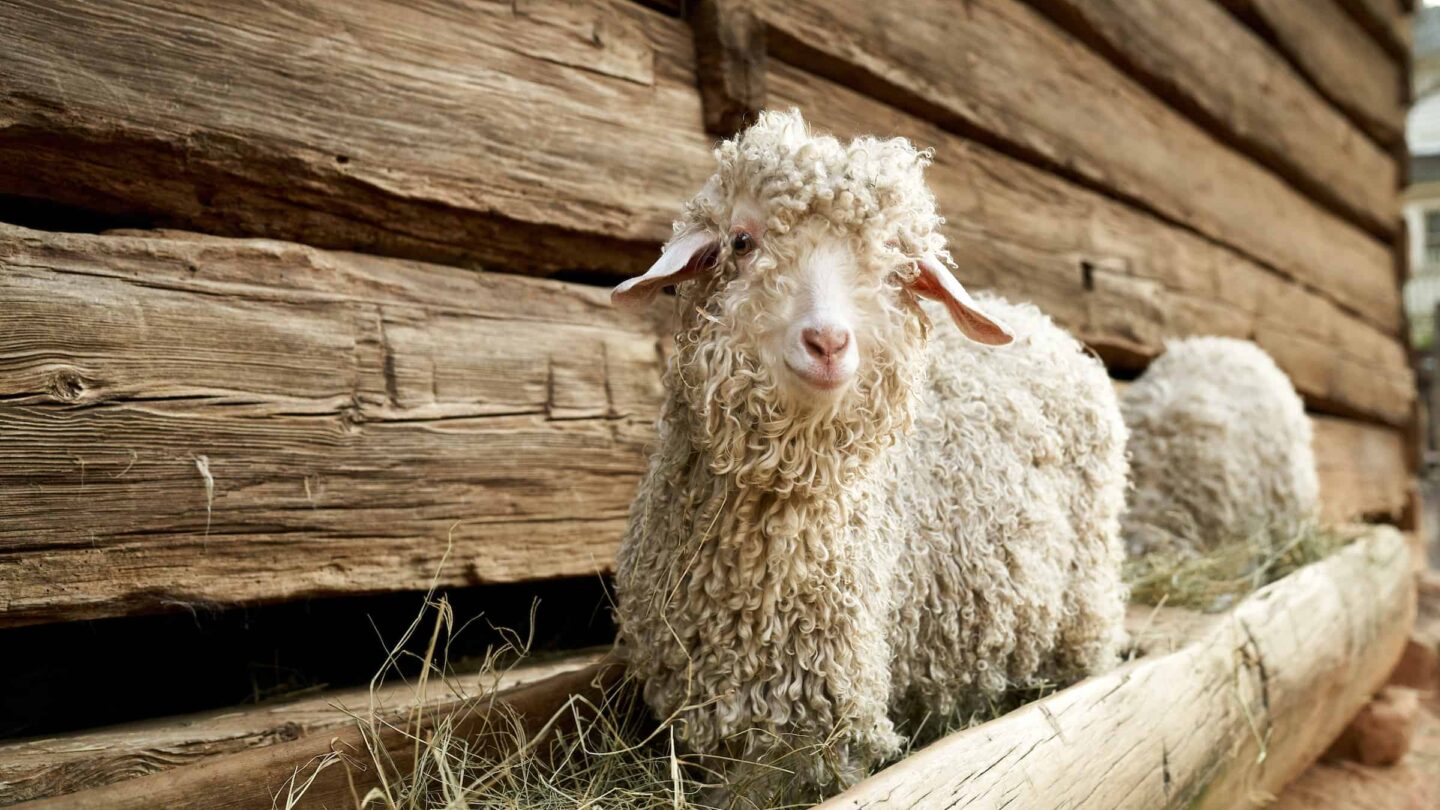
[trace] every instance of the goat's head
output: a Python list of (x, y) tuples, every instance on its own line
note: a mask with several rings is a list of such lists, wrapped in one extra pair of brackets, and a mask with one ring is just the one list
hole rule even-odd
[(750, 434), (780, 440), (797, 429), (839, 429), (841, 446), (849, 434), (889, 432), (908, 422), (909, 397), (927, 324), (916, 297), (942, 300), (956, 325), (974, 341), (994, 345), (1011, 342), (1007, 327), (982, 312), (950, 272), (934, 201), (921, 176), (930, 158), (903, 139), (859, 138), (845, 145), (832, 137), (811, 135), (798, 112), (764, 114), (754, 126), (717, 148), (718, 170), (691, 203), (659, 260), (644, 274), (617, 286), (611, 297), (619, 304), (645, 303), (667, 285), (676, 285), (683, 320), (677, 337), (679, 382), (690, 392), (690, 405), (718, 430), (717, 419)]

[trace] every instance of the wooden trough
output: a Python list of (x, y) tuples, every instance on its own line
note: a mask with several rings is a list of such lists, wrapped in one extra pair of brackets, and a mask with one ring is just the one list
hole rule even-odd
[[(1258, 591), (1222, 615), (1134, 606), (1129, 625), (1140, 657), (1108, 674), (1089, 679), (992, 721), (942, 739), (823, 804), (823, 808), (941, 808), (969, 802), (983, 806), (1153, 808), (1260, 806), (1323, 752), (1352, 716), (1382, 686), (1401, 655), (1415, 617), (1413, 561), (1407, 540), (1390, 528), (1376, 528), (1330, 557)], [(312, 716), (312, 724), (291, 742), (254, 736), (254, 716), (213, 715), (59, 740), (36, 740), (0, 747), (0, 799), (34, 797), (114, 780), (110, 783), (18, 805), (28, 810), (190, 808), (265, 810), (307, 769), (330, 752), (364, 752), (364, 741), (350, 716), (334, 708), (326, 715), (311, 698), (303, 709), (271, 711), (272, 716)], [(532, 730), (544, 724), (574, 693), (591, 694), (619, 681), (620, 664), (574, 659), (569, 671), (531, 681), (565, 662), (515, 672), (494, 698), (517, 710)], [(321, 770), (296, 808), (348, 807), (378, 781), (374, 771), (337, 765)], [(425, 705), (426, 723), (455, 711), (474, 719), (489, 699), (460, 695)], [(413, 726), (383, 734), (381, 744), (398, 754), (412, 745)], [(145, 761), (155, 772), (127, 780), (126, 762)], [(390, 712), (403, 719), (407, 705), (390, 703)], [(350, 694), (351, 707), (364, 696)]]

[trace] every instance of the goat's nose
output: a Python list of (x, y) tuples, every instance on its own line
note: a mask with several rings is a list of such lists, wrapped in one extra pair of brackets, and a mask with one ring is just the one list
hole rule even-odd
[(802, 333), (802, 340), (809, 354), (818, 361), (830, 362), (837, 358), (849, 344), (851, 337), (850, 332), (846, 329), (834, 326), (824, 326), (817, 328), (805, 328)]

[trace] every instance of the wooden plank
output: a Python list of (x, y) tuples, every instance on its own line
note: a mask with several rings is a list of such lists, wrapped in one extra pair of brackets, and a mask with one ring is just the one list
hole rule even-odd
[(1394, 59), (1332, 0), (1309, 0), (1301, 4), (1286, 0), (1219, 0), (1231, 11), (1268, 35), (1332, 102), (1342, 109), (1383, 145), (1392, 146), (1404, 141), (1406, 77), (1403, 61)]
[(1325, 297), (1297, 285), (1239, 253), (1103, 195), (1081, 187), (793, 67), (771, 61), (769, 84), (775, 104), (803, 106), (812, 124), (843, 134), (871, 132), (905, 136), (936, 151), (927, 178), (947, 219), (946, 232), (964, 282), (1033, 302), (1104, 354), (1110, 363), (1138, 369), (1161, 351), (1166, 338), (1200, 334), (1216, 334), (1255, 339), (1276, 357), (1314, 409), (1362, 416), (1400, 426), (1409, 425), (1416, 389), (1403, 343), (1349, 313)]
[[(302, 798), (291, 806), (281, 799), (280, 804), (302, 810), (355, 807), (356, 799), (381, 782), (367, 752), (373, 749), (388, 766), (390, 781), (408, 772), (414, 751), (416, 723), (379, 726), (368, 736), (354, 725), (330, 733), (305, 736), (290, 742), (257, 748), (93, 789), (15, 805), (26, 810), (148, 810), (161, 806), (170, 810), (265, 810), (276, 806), (276, 794), (286, 798), (292, 778), (304, 782), (313, 772), (314, 778)], [(422, 737), (440, 723), (449, 721), (456, 735), (478, 739), (498, 721), (508, 729), (513, 721), (527, 734), (535, 734), (574, 696), (589, 702), (577, 706), (595, 705), (623, 679), (624, 667), (608, 659), (597, 664), (563, 673), (496, 694), (435, 706), (420, 714), (419, 733)], [(355, 759), (357, 767), (333, 756), (337, 751)], [(331, 764), (317, 771), (315, 765), (328, 758)], [(375, 748), (367, 750), (367, 739)]]
[(1339, 0), (1339, 5), (1363, 28), (1375, 39), (1391, 58), (1403, 65), (1409, 64), (1413, 44), (1412, 17), (1400, 0)]
[(1391, 522), (1399, 521), (1407, 508), (1412, 482), (1407, 463), (1407, 448), (1405, 434), (1394, 430), (1332, 417), (1314, 416), (1313, 421), (1316, 462), (1321, 484), (1322, 507), (1327, 520), (1339, 522), (1361, 519), (1376, 519)]
[[(441, 574), (444, 584), (458, 584), (580, 574), (608, 568), (644, 458), (660, 396), (660, 336), (653, 321), (610, 310), (600, 289), (319, 251), (276, 242), (57, 235), (6, 227), (0, 230), (0, 287), (14, 314), (0, 329), (0, 545), (0, 625), (176, 608), (189, 602), (231, 604), (318, 594), (424, 588), (452, 539), (456, 550)], [(1243, 333), (1259, 324), (1266, 348), (1289, 345), (1265, 337), (1306, 330), (1292, 354), (1276, 353), (1292, 374), (1312, 367), (1352, 381), (1334, 391), (1384, 390), (1383, 353), (1334, 341), (1326, 309), (1306, 310), (1302, 293), (1266, 274), (1279, 287), (1236, 315), (1206, 298), (1217, 275), (1192, 294), (1168, 293), (1163, 282), (1135, 278), (1113, 252), (1091, 270), (1093, 289), (1086, 292), (1076, 260), (1117, 246), (1174, 273), (1174, 246), (1145, 218), (1111, 202), (1051, 194), (1066, 185), (1035, 171), (1040, 186), (971, 150), (957, 175), (943, 153), (934, 173), (945, 206), (962, 191), (992, 211), (979, 231), (962, 215), (950, 220), (966, 278), (1039, 303), (1090, 341), (1153, 357), (1171, 327)], [(1334, 466), (1366, 484), (1343, 488), (1366, 515), (1387, 514), (1394, 482), (1405, 478), (1393, 439), (1352, 441)], [(1054, 204), (1070, 205), (1065, 232), (1034, 231), (1026, 225)], [(1225, 282), (1217, 288), (1241, 295), (1263, 281)], [(1321, 382), (1297, 374), (1302, 390), (1329, 392)], [(1100, 242), (1071, 245), (1065, 240), (1081, 233)], [(1272, 313), (1291, 313), (1298, 321), (1269, 323)], [(1194, 310), (1184, 321), (1153, 314)], [(841, 105), (864, 116), (864, 105)]]
[(642, 467), (660, 397), (660, 355), (653, 321), (611, 310), (604, 289), (314, 250), (286, 243), (54, 235), (0, 226), (0, 402), (0, 625), (170, 609), (193, 603), (235, 604), (326, 594), (425, 588), (437, 572), (445, 586), (580, 575), (609, 568)]
[[(296, 699), (148, 721), (75, 734), (0, 743), (0, 805), (76, 793), (245, 751), (318, 735), (332, 735), (356, 726), (357, 717), (401, 725), (416, 708), (439, 717), (455, 711), (484, 693), (502, 692), (597, 664), (604, 651), (589, 651), (562, 657), (523, 663), (502, 672), (456, 672), (421, 694), (416, 683), (386, 683), (373, 692), (367, 687), (337, 690)], [(1156, 624), (1152, 636), (1168, 625)]]
[(315, 245), (463, 264), (494, 264), (521, 271), (643, 269), (690, 191), (699, 187), (712, 168), (696, 90), (690, 32), (683, 22), (623, 0), (478, 0), (472, 4), (297, 0), (241, 6), (222, 0), (203, 0), (180, 7), (163, 0), (106, 2), (25, 0), (0, 6), (0, 74), (7, 78), (0, 100), (0, 192), (51, 200), (147, 222), (220, 234), (280, 237)]
[(1394, 530), (1384, 526), (1322, 562), (1307, 567), (1247, 598), (1206, 636), (1173, 654), (1149, 658), (1084, 682), (983, 725), (947, 737), (826, 802), (819, 808), (940, 808), (966, 805), (991, 807), (1226, 808), (1260, 807), (1314, 760), (1385, 681), (1403, 649), (1415, 618), (1415, 587), (1405, 540)]
[(1224, 142), (1234, 144), (1315, 198), (1377, 232), (1387, 234), (1398, 230), (1398, 164), (1313, 88), (1285, 60), (1239, 21), (1212, 2), (1177, 2), (1163, 0), (1027, 0), (1066, 29), (1099, 50), (1134, 78), (1202, 124)]
[(1245, 253), (1326, 296), (1392, 334), (1400, 333), (1400, 304), (1388, 246), (1316, 205), (1270, 172), (1222, 144), (1035, 11), (1014, 0), (972, 0), (957, 7), (946, 0), (920, 0), (902, 5), (850, 0), (775, 0), (762, 4), (773, 58), (822, 72), (957, 131), (1145, 207)]
[[(378, 0), (336, 5), (295, 0), (242, 11), (215, 0), (179, 12), (168, 4), (131, 0), (113, 4), (16, 2), (0, 9), (0, 69), (14, 84), (0, 103), (0, 193), (24, 194), (221, 233), (283, 236), (316, 244), (544, 272), (563, 268), (636, 269), (668, 232), (668, 221), (709, 169), (689, 33), (680, 21), (616, 0), (613, 10), (537, 0), (538, 5), (478, 4), (467, 17)], [(942, 34), (954, 42), (925, 54), (921, 73), (870, 65), (897, 85), (934, 95), (947, 116), (1093, 182), (1253, 253), (1394, 332), (1400, 310), (1384, 247), (1304, 201), (1271, 175), (1227, 150), (1034, 13), (996, 0), (984, 0), (960, 14), (926, 5), (896, 21), (898, 32), (916, 33), (865, 41), (929, 43)], [(822, 19), (814, 42), (861, 51), (854, 31)], [(581, 34), (605, 23), (600, 48)], [(845, 0), (834, 12), (856, 11), (859, 0)]]

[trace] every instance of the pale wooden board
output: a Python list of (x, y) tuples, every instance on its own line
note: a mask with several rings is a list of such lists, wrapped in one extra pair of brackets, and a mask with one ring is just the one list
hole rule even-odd
[(1315, 86), (1384, 145), (1400, 144), (1404, 136), (1407, 76), (1403, 60), (1388, 53), (1334, 0), (1306, 0), (1300, 3), (1289, 0), (1219, 0), (1236, 14), (1270, 33), (1278, 46), (1311, 79)]
[(469, 3), (296, 0), (251, 4), (206, 0), (179, 5), (161, 0), (103, 2), (25, 0), (0, 6), (0, 73), (7, 81), (0, 103), (0, 190), (221, 234), (274, 236), (317, 245), (467, 264), (495, 263), (519, 270), (643, 268), (683, 202), (711, 171), (710, 140), (701, 130), (689, 31), (682, 22), (625, 0), (478, 0)]
[(227, 755), (354, 727), (358, 718), (400, 723), (417, 708), (441, 715), (482, 694), (508, 690), (598, 663), (605, 651), (589, 651), (552, 659), (528, 662), (500, 671), (460, 671), (430, 683), (422, 694), (418, 682), (386, 682), (372, 692), (368, 687), (333, 690), (294, 699), (147, 721), (73, 734), (0, 742), (0, 805), (32, 800), (90, 789)]
[(1406, 541), (1395, 530), (1381, 526), (1351, 546), (1250, 596), (1201, 638), (1168, 655), (1153, 656), (1089, 680), (988, 723), (947, 737), (823, 804), (821, 809), (985, 807), (1144, 809), (1258, 807), (1313, 761), (1385, 680), (1403, 648), (1415, 617), (1415, 588)]
[[(314, 250), (286, 243), (221, 239), (56, 235), (0, 226), (0, 291), (14, 315), (0, 325), (0, 533), (0, 625), (173, 609), (191, 603), (237, 604), (313, 595), (425, 588), (436, 573), (448, 586), (608, 571), (650, 442), (659, 401), (663, 334), (657, 318), (612, 310), (598, 288)], [(1409, 487), (1402, 438), (1390, 427), (1320, 419), (1317, 446), (1324, 490), (1340, 517), (1393, 515)]]
[(905, 106), (962, 133), (974, 133), (1146, 207), (1241, 251), (1312, 288), (1392, 334), (1400, 333), (1400, 304), (1390, 247), (1311, 201), (1269, 171), (1221, 143), (1034, 10), (1015, 0), (971, 0), (957, 6), (945, 0), (920, 0), (904, 4), (879, 4), (862, 0), (764, 0), (762, 13), (771, 29), (772, 57), (799, 62)]
[(1260, 37), (1214, 2), (1161, 0), (1027, 0), (1067, 29), (1117, 62), (1128, 76), (1137, 79), (1192, 117), (1198, 117), (1217, 136), (1258, 159), (1310, 195), (1380, 234), (1397, 230), (1399, 169), (1394, 159), (1333, 106)]
[(612, 310), (603, 289), (318, 251), (284, 243), (60, 236), (0, 226), (0, 295), (8, 310), (0, 325), (0, 586), (0, 625), (136, 612), (214, 601), (228, 604), (332, 593), (426, 588), (437, 571), (442, 584), (470, 584), (578, 575), (608, 570), (645, 457), (660, 396), (659, 340), (652, 321)]
[(935, 161), (926, 176), (948, 221), (945, 230), (963, 282), (1033, 302), (1093, 346), (1136, 367), (1160, 353), (1166, 338), (1200, 334), (1215, 334), (1254, 339), (1280, 362), (1312, 405), (1322, 410), (1361, 415), (1395, 425), (1411, 424), (1416, 384), (1403, 343), (1319, 295), (1212, 241), (950, 133), (852, 91), (772, 60), (769, 81), (772, 104), (801, 106), (814, 124), (845, 135), (869, 132), (904, 136), (935, 150)]

